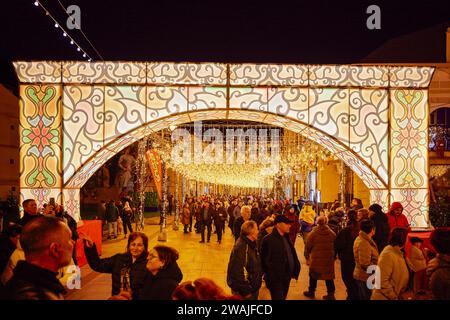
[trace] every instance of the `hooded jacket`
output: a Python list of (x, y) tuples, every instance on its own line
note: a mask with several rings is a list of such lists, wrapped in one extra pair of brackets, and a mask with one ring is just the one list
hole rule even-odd
[(399, 215), (394, 214), (394, 211), (399, 208), (400, 208), (404, 209), (400, 202), (393, 202), (390, 209), (387, 214), (388, 218), (388, 222), (390, 227), (390, 231), (397, 227), (407, 228), (410, 232), (410, 225), (408, 221), (406, 216), (402, 213)]
[(183, 275), (177, 263), (174, 262), (157, 271), (159, 272), (155, 275), (150, 272), (148, 272), (144, 282), (143, 288), (140, 295), (139, 300), (172, 300), (172, 294), (175, 289), (181, 281), (183, 277)]

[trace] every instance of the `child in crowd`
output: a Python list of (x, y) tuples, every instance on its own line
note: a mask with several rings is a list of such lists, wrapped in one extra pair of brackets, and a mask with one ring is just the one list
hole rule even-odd
[(427, 289), (427, 282), (426, 271), (427, 264), (424, 252), (421, 248), (422, 244), (423, 244), (423, 240), (417, 237), (411, 237), (410, 241), (411, 245), (411, 250), (410, 257), (411, 267), (414, 273), (413, 282), (413, 286), (415, 294), (416, 293)]

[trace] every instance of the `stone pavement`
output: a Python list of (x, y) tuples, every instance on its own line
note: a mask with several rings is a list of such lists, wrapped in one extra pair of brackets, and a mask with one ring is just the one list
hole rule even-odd
[[(200, 234), (193, 233), (184, 234), (182, 227), (177, 231), (173, 231), (172, 224), (173, 218), (169, 217), (167, 225), (168, 236), (166, 242), (161, 242), (157, 240), (159, 232), (158, 218), (146, 220), (145, 232), (149, 238), (149, 248), (158, 244), (162, 244), (174, 247), (181, 253), (178, 263), (183, 273), (183, 281), (194, 280), (200, 277), (207, 277), (212, 279), (228, 293), (232, 292), (226, 284), (227, 267), (231, 250), (235, 240), (227, 226), (221, 245), (217, 241), (217, 235), (213, 234), (210, 243), (200, 243)], [(69, 291), (65, 299), (70, 300), (104, 300), (111, 296), (111, 275), (98, 273), (91, 270), (87, 264), (81, 268), (81, 289)], [(298, 281), (292, 280), (287, 300), (310, 300), (301, 294), (307, 289), (309, 281), (308, 270), (303, 253), (304, 243), (299, 236), (295, 245), (302, 267)], [(127, 242), (122, 234), (117, 240), (103, 241), (102, 257), (108, 257), (120, 252), (125, 252)], [(339, 260), (335, 264), (336, 276), (335, 282), (336, 288), (336, 298), (343, 301), (346, 297), (346, 290), (341, 278)], [(325, 281), (319, 281), (316, 293), (316, 299), (321, 299), (326, 293)], [(264, 284), (260, 291), (259, 299), (270, 299), (270, 294)]]

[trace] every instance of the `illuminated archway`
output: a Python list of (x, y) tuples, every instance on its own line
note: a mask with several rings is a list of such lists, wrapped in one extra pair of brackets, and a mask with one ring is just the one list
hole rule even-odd
[(32, 197), (43, 203), (53, 197), (65, 206), (73, 216), (79, 217), (79, 190), (92, 174), (111, 157), (127, 146), (148, 134), (169, 126), (200, 120), (225, 119), (250, 120), (280, 126), (301, 134), (329, 149), (354, 170), (370, 190), (371, 201), (387, 205), (393, 201), (400, 201), (414, 226), (423, 227), (428, 225), (428, 88), (434, 68), (422, 67), (369, 66), (276, 65), (195, 63), (73, 62), (16, 62), (15, 66), (20, 81), (21, 167), (20, 185), (22, 198)]

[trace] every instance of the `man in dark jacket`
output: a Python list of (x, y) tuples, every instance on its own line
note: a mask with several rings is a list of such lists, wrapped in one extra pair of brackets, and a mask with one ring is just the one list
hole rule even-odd
[(275, 226), (271, 234), (267, 235), (262, 241), (261, 252), (262, 265), (265, 276), (266, 284), (271, 294), (272, 300), (285, 300), (287, 296), (291, 278), (298, 279), (301, 266), (296, 251), (289, 238), (289, 231), (292, 221), (283, 215), (277, 215), (274, 221)]
[(383, 249), (387, 246), (388, 242), (388, 238), (390, 233), (390, 227), (388, 221), (387, 215), (382, 211), (382, 207), (378, 204), (372, 204), (369, 208), (369, 212), (370, 219), (374, 222), (375, 226), (375, 234), (373, 237), (374, 242), (376, 243), (379, 251), (381, 253)]
[(58, 270), (70, 264), (74, 243), (71, 237), (71, 232), (67, 225), (58, 218), (51, 216), (42, 216), (34, 219), (25, 225), (21, 233), (20, 244), (24, 251), (26, 259), (25, 261), (19, 261), (14, 271), (14, 275), (6, 285), (4, 294), (5, 298), (15, 300), (64, 300), (65, 289), (57, 278)]
[(217, 234), (218, 239), (218, 243), (220, 244), (222, 240), (222, 234), (227, 216), (225, 209), (220, 202), (219, 202), (215, 204), (215, 208), (213, 212), (213, 219)]
[(119, 216), (119, 212), (118, 208), (114, 205), (114, 200), (110, 200), (110, 201), (107, 206), (106, 211), (106, 217), (105, 217), (108, 224), (108, 231), (109, 231), (108, 235), (108, 239), (112, 238), (117, 239), (117, 223)]
[(229, 207), (228, 206), (227, 212), (229, 219), (229, 223), (228, 225), (231, 230), (232, 234), (233, 233), (234, 221), (235, 221), (234, 214), (234, 209), (236, 208), (237, 204), (237, 200), (234, 199)]
[(205, 228), (207, 228), (207, 242), (210, 242), (211, 233), (212, 229), (212, 224), (213, 210), (210, 206), (210, 202), (206, 201), (203, 206), (201, 210), (200, 219), (200, 223), (201, 239), (200, 243), (204, 243), (205, 241)]
[(36, 201), (33, 199), (28, 199), (24, 201), (23, 200), (22, 206), (24, 210), (24, 215), (18, 222), (19, 225), (23, 226), (27, 223), (35, 218), (40, 216), (38, 210)]
[(251, 207), (249, 206), (242, 206), (240, 213), (240, 216), (236, 219), (235, 219), (233, 227), (233, 234), (236, 242), (239, 237), (241, 232), (241, 226), (242, 226), (244, 222), (249, 220), (251, 216)]
[(257, 300), (262, 281), (262, 268), (259, 254), (257, 249), (256, 242), (258, 235), (258, 227), (254, 221), (247, 221), (242, 226), (241, 231), (241, 235), (235, 244), (231, 253), (227, 274), (227, 283), (232, 290), (232, 293), (238, 295), (247, 300)]

